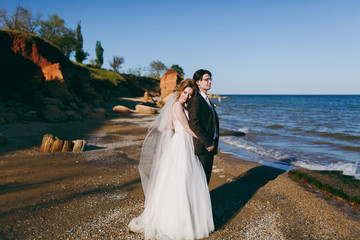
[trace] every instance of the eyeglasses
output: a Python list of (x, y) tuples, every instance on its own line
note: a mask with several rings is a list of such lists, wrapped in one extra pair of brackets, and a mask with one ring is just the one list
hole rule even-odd
[(210, 78), (205, 78), (207, 79), (201, 79), (204, 81), (210, 81), (208, 80), (212, 81), (214, 79)]

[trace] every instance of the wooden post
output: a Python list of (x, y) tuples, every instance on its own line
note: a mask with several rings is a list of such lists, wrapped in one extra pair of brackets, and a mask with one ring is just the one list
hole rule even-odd
[(43, 137), (42, 143), (40, 149), (40, 151), (45, 152), (50, 152), (51, 147), (54, 142), (54, 136), (51, 134), (45, 134)]
[(63, 147), (61, 152), (71, 152), (72, 146), (73, 145), (72, 141), (64, 141)]
[(51, 149), (51, 152), (61, 152), (63, 146), (63, 142), (65, 141), (58, 139), (60, 138), (56, 137), (55, 138), (54, 144), (53, 142)]
[(84, 147), (86, 143), (86, 141), (84, 140), (74, 140), (73, 143), (74, 143), (73, 152), (83, 152)]

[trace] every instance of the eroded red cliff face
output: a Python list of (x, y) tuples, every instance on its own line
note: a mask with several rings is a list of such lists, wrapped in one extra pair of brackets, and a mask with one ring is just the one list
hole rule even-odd
[(19, 54), (25, 58), (28, 59), (41, 68), (43, 74), (45, 78), (45, 81), (49, 81), (56, 80), (62, 82), (64, 82), (63, 74), (60, 68), (60, 62), (65, 63), (66, 59), (63, 58), (61, 53), (56, 53), (57, 51), (52, 50), (53, 56), (49, 59), (45, 57), (40, 51), (42, 50), (46, 51), (46, 47), (51, 48), (50, 46), (46, 46), (47, 44), (42, 40), (35, 37), (33, 38), (24, 37), (23, 35), (17, 34), (9, 33), (9, 36), (12, 40), (12, 45), (11, 49), (15, 54)]
[(83, 109), (92, 109), (101, 105), (102, 98), (101, 91), (95, 91), (91, 84), (90, 74), (88, 70), (73, 63), (56, 47), (45, 41), (39, 37), (26, 34), (9, 31), (0, 30), (0, 106), (0, 118), (13, 119), (20, 119), (26, 115), (26, 111), (36, 112), (35, 116), (46, 119), (48, 109), (58, 108), (59, 111), (63, 112), (75, 111), (79, 112)]
[(138, 96), (143, 96), (145, 91), (154, 96), (159, 95), (160, 89), (158, 80), (146, 77), (139, 77), (123, 74), (125, 81), (117, 85), (108, 85), (109, 81), (104, 81), (91, 76), (88, 68), (73, 63), (56, 47), (37, 36), (12, 31), (0, 30), (0, 123), (22, 120), (29, 121), (41, 119), (52, 122), (76, 120), (96, 114), (100, 107), (106, 107), (106, 102), (110, 100), (113, 96), (131, 95)]
[(6, 100), (14, 98), (21, 98), (27, 103), (32, 103), (40, 96), (59, 98), (66, 103), (73, 101), (75, 96), (86, 101), (91, 101), (91, 97), (97, 97), (94, 91), (89, 85), (90, 80), (89, 73), (84, 69), (74, 64), (66, 57), (62, 53), (59, 49), (47, 42), (36, 36), (31, 36), (20, 33), (5, 31), (0, 31), (0, 50), (1, 54), (0, 58), (1, 62), (1, 81), (0, 79), (2, 97)]

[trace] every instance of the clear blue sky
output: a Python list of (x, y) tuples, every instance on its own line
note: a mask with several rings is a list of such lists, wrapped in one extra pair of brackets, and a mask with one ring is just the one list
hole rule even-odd
[[(77, 22), (81, 20), (84, 40), (84, 50), (90, 53), (90, 58), (95, 58), (95, 44), (97, 40), (101, 41), (104, 51), (105, 68), (109, 68), (108, 62), (114, 54), (126, 58), (121, 70), (125, 73), (128, 69), (139, 66), (148, 67), (150, 62), (154, 60), (162, 61), (169, 67), (173, 64), (178, 64), (184, 69), (186, 78), (191, 78), (196, 69), (203, 68), (210, 70), (213, 74), (213, 86), (210, 92), (221, 94), (360, 94), (360, 0), (245, 0), (201, 1), (111, 0), (105, 1), (71, 0), (54, 1), (44, 0), (21, 0), (21, 5), (30, 9), (34, 12), (41, 11), (44, 19), (55, 13), (66, 21), (67, 27), (75, 29)], [(0, 8), (5, 8), (12, 12), (19, 0), (0, 0)]]

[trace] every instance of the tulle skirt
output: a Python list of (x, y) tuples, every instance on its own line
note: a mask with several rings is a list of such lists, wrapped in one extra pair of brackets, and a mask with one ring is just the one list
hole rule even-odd
[(133, 219), (129, 225), (130, 230), (134, 232), (143, 232), (146, 239), (197, 239), (207, 237), (214, 229), (210, 196), (204, 171), (202, 166), (198, 158), (194, 153), (194, 148), (191, 136), (184, 131), (179, 131), (174, 134), (166, 150), (162, 156), (161, 165), (155, 176), (151, 176), (151, 186), (146, 198), (144, 212), (138, 217)]

